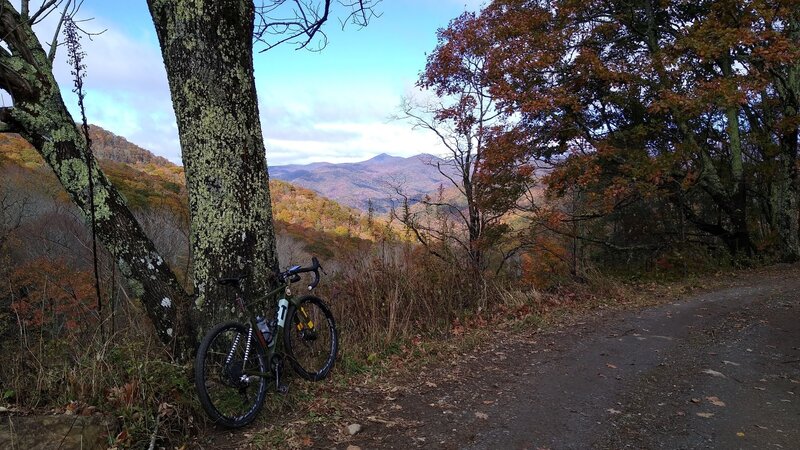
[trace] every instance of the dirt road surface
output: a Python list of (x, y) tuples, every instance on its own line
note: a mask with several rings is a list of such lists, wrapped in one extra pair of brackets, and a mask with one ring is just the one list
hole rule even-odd
[(365, 449), (385, 448), (480, 449), (654, 449), (705, 448), (800, 449), (800, 270), (796, 267), (744, 276), (725, 287), (653, 308), (588, 317), (550, 332), (502, 337), (492, 347), (421, 372), (413, 385), (386, 390), (357, 389), (352, 393), (365, 412), (360, 433), (330, 441), (315, 441), (323, 448), (347, 448), (348, 444)]

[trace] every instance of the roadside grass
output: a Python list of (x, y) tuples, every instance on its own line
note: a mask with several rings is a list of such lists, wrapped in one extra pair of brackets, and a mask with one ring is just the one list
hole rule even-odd
[[(458, 277), (445, 278), (432, 267), (422, 268), (409, 266), (363, 267), (369, 275), (333, 279), (323, 298), (333, 297), (331, 302), (340, 325), (341, 337), (340, 354), (330, 378), (322, 383), (311, 383), (289, 374), (289, 395), (270, 394), (255, 424), (243, 430), (221, 430), (208, 423), (195, 398), (190, 367), (173, 364), (152, 340), (136, 319), (137, 311), (131, 311), (128, 327), (105, 341), (94, 335), (51, 341), (42, 334), (29, 333), (12, 348), (7, 347), (0, 358), (4, 398), (0, 404), (21, 414), (101, 414), (113, 418), (117, 426), (108, 436), (109, 448), (144, 448), (154, 439), (161, 446), (195, 448), (307, 448), (322, 434), (345, 440), (347, 424), (357, 413), (349, 396), (363, 392), (384, 392), (414, 382), (423, 368), (456, 361), (495, 342), (510, 338), (526, 339), (555, 327), (571, 326), (589, 316), (674, 302), (695, 293), (741, 283), (740, 278), (791, 270), (798, 266), (779, 266), (722, 271), (691, 276), (677, 281), (630, 281), (596, 274), (579, 282), (561, 284), (546, 291), (498, 283), (481, 286), (474, 297), (453, 298), (456, 293), (464, 295), (476, 286), (433, 285), (427, 274), (435, 273), (437, 282), (459, 283)], [(350, 296), (348, 305), (330, 291), (348, 284), (365, 296), (384, 296), (369, 298)], [(417, 306), (410, 314), (399, 314), (406, 302)]]
[[(416, 375), (430, 366), (448, 364), (497, 341), (516, 336), (530, 337), (558, 326), (569, 326), (590, 314), (605, 313), (646, 307), (672, 301), (703, 288), (711, 288), (722, 283), (716, 274), (670, 283), (650, 281), (646, 283), (631, 284), (607, 277), (598, 277), (587, 282), (563, 285), (549, 292), (516, 289), (499, 292), (491, 308), (461, 311), (445, 326), (438, 324), (426, 331), (397, 338), (382, 345), (354, 341), (345, 335), (339, 360), (330, 380), (320, 383), (307, 383), (292, 376), (290, 394), (274, 408), (266, 408), (258, 424), (245, 431), (233, 448), (313, 448), (315, 437), (321, 434), (335, 442), (347, 442), (346, 426), (358, 415), (350, 397), (355, 391), (391, 393), (394, 388), (420, 382)], [(211, 443), (219, 446), (219, 440), (211, 438)]]

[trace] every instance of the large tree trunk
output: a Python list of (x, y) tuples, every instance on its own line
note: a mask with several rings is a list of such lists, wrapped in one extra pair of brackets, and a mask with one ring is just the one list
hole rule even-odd
[[(694, 156), (701, 171), (698, 185), (730, 220), (730, 226), (708, 223), (692, 212), (691, 207), (684, 203), (683, 192), (673, 199), (684, 213), (686, 218), (701, 230), (720, 238), (734, 257), (744, 252), (750, 257), (753, 253), (754, 248), (747, 224), (747, 201), (743, 168), (741, 140), (736, 108), (727, 108), (725, 112), (727, 121), (731, 158), (728, 162), (731, 173), (732, 183), (725, 183), (722, 179), (713, 159), (702, 143), (703, 139), (698, 139), (689, 123), (689, 119), (683, 111), (673, 106), (671, 112), (684, 144)], [(668, 91), (674, 91), (675, 77), (664, 64), (663, 53), (658, 37), (660, 30), (657, 25), (657, 11), (661, 6), (656, 2), (649, 0), (644, 3), (647, 20), (646, 44), (657, 75), (655, 86)], [(723, 73), (730, 77), (730, 60), (726, 59), (720, 63)], [(682, 186), (679, 180), (677, 185)]]
[(800, 176), (797, 165), (798, 147), (798, 132), (796, 127), (783, 135), (781, 141), (782, 150), (779, 161), (781, 171), (776, 198), (777, 225), (778, 233), (782, 242), (781, 255), (782, 260), (786, 262), (794, 262), (800, 260)]
[(13, 107), (1, 110), (3, 131), (18, 132), (34, 146), (54, 172), (60, 182), (88, 221), (90, 216), (89, 176), (93, 179), (97, 237), (114, 257), (133, 291), (141, 301), (161, 341), (180, 350), (190, 348), (191, 344), (174, 338), (193, 335), (190, 322), (179, 321), (190, 299), (127, 207), (123, 198), (102, 173), (63, 102), (60, 90), (52, 74), (52, 65), (32, 29), (27, 18), (20, 15), (7, 0), (0, 2), (0, 38), (9, 50), (0, 49), (0, 87), (8, 91), (13, 100)]
[[(784, 72), (775, 71), (775, 88), (783, 107), (784, 123), (780, 132), (780, 149), (779, 161), (781, 172), (778, 190), (776, 210), (778, 218), (777, 223), (778, 232), (782, 242), (782, 260), (792, 262), (800, 260), (800, 224), (800, 197), (800, 171), (798, 171), (798, 155), (800, 143), (798, 136), (800, 129), (797, 124), (800, 111), (800, 65), (796, 61), (786, 68)], [(792, 40), (795, 44), (800, 44), (800, 15), (796, 10), (789, 20), (787, 29)]]
[(252, 34), (254, 22), (254, 6), (252, 0), (223, 0), (200, 2), (176, 0), (147, 0), (161, 46), (179, 131), (189, 196), (194, 283), (198, 324), (202, 328), (212, 323), (231, 306), (224, 303), (216, 279), (225, 276), (249, 275), (245, 287), (245, 296), (269, 286), (277, 263), (264, 145), (260, 125), (253, 70)]
[[(726, 128), (730, 153), (730, 170), (731, 174), (730, 193), (730, 198), (732, 205), (730, 217), (732, 224), (732, 230), (734, 238), (734, 254), (744, 250), (748, 256), (752, 256), (754, 250), (751, 239), (747, 219), (747, 192), (743, 166), (743, 155), (739, 121), (739, 107), (729, 104), (725, 109), (726, 122)], [(724, 77), (729, 78), (733, 76), (732, 62), (730, 56), (725, 56), (720, 65)]]

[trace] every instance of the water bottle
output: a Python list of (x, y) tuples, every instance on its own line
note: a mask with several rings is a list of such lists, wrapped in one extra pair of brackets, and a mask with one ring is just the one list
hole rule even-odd
[(265, 318), (261, 316), (256, 316), (256, 324), (263, 336), (267, 345), (271, 344), (272, 335), (272, 331)]
[(268, 346), (269, 346), (273, 345), (274, 341), (277, 336), (277, 332), (278, 328), (277, 319), (274, 319), (270, 322), (269, 327), (271, 335), (271, 339), (267, 339)]

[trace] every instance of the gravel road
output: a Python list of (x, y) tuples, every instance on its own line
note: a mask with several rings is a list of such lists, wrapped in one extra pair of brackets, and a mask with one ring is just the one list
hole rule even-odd
[(494, 449), (652, 449), (707, 448), (800, 449), (800, 270), (796, 267), (741, 277), (727, 287), (652, 308), (591, 317), (551, 332), (504, 338), (508, 342), (495, 342), (494, 347), (424, 371), (415, 384), (388, 395), (374, 395), (363, 431), (333, 447), (387, 448)]

